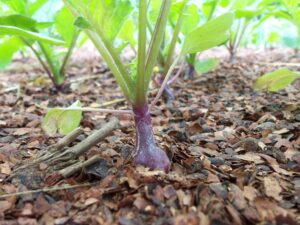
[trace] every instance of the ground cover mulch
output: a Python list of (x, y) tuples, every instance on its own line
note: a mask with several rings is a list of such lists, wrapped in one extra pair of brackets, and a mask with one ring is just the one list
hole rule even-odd
[[(162, 99), (152, 111), (152, 116), (155, 136), (161, 148), (165, 150), (173, 162), (171, 170), (168, 174), (161, 171), (150, 171), (145, 167), (132, 165), (131, 154), (134, 150), (135, 131), (133, 121), (130, 115), (119, 116), (121, 128), (115, 130), (110, 136), (89, 150), (81, 159), (88, 159), (96, 155), (102, 159), (92, 166), (83, 169), (71, 177), (54, 182), (50, 175), (46, 175), (47, 165), (40, 163), (34, 172), (10, 178), (15, 168), (31, 162), (41, 151), (58, 142), (61, 136), (49, 137), (41, 128), (41, 120), (46, 112), (45, 107), (67, 106), (79, 99), (85, 107), (97, 106), (123, 97), (113, 77), (98, 57), (79, 62), (75, 61), (71, 64), (69, 81), (64, 93), (55, 93), (34, 59), (19, 59), (14, 62), (10, 69), (0, 74), (1, 87), (0, 94), (0, 225), (67, 224), (119, 224), (124, 225), (147, 224), (199, 224), (203, 225), (248, 224), (284, 224), (295, 225), (300, 223), (300, 86), (298, 81), (292, 86), (277, 93), (267, 93), (255, 92), (251, 87), (255, 78), (278, 67), (261, 62), (298, 62), (291, 52), (286, 51), (265, 51), (255, 54), (246, 51), (236, 64), (232, 65), (224, 57), (218, 69), (186, 81), (181, 77), (171, 86), (175, 96), (174, 102), (167, 104)], [(81, 125), (85, 132), (77, 138), (76, 142), (82, 141), (94, 130), (102, 127), (113, 116), (94, 112), (85, 112)], [(129, 109), (125, 102), (121, 100), (108, 107), (118, 109)], [(151, 91), (150, 99), (155, 96), (156, 91)]]

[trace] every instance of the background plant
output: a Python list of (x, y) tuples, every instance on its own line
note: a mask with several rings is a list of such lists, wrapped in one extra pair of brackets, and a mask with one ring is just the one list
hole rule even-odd
[[(2, 41), (0, 47), (3, 51), (0, 53), (1, 63), (0, 65), (2, 69), (9, 64), (14, 53), (24, 48), (25, 46), (29, 48), (36, 57), (42, 66), (44, 70), (55, 86), (59, 90), (61, 90), (65, 79), (66, 68), (80, 31), (73, 24), (74, 20), (73, 15), (65, 8), (60, 7), (58, 11), (52, 10), (52, 13), (48, 14), (47, 18), (43, 18), (39, 15), (39, 11), (45, 10), (44, 8), (49, 2), (44, 0), (30, 1), (22, 0), (18, 1), (14, 0), (9, 1), (4, 1), (4, 3), (9, 10), (6, 11), (7, 16), (3, 16), (0, 18), (1, 30), (2, 34), (10, 34), (10, 37), (5, 37)], [(19, 31), (38, 34), (41, 36), (49, 36), (58, 37), (65, 41), (52, 41), (22, 34)], [(4, 33), (4, 26), (14, 27), (15, 32), (11, 33)], [(58, 44), (64, 47), (62, 49), (54, 48), (52, 44)], [(42, 18), (35, 19), (34, 20), (35, 15)], [(50, 16), (50, 21), (41, 21), (44, 19), (48, 20)]]
[[(169, 14), (172, 4), (172, 0), (162, 0), (160, 10), (156, 20), (152, 34), (148, 37), (147, 30), (147, 23), (148, 5), (146, 0), (140, 0), (136, 6), (138, 10), (138, 36), (137, 41), (138, 49), (135, 67), (129, 67), (122, 62), (115, 46), (115, 38), (117, 29), (113, 29), (114, 33), (111, 33), (108, 28), (111, 23), (116, 22), (115, 26), (121, 27), (125, 20), (116, 19), (121, 13), (128, 14), (130, 2), (126, 0), (112, 1), (99, 1), (93, 0), (89, 1), (69, 0), (65, 0), (67, 5), (78, 18), (76, 24), (85, 31), (93, 42), (114, 75), (122, 91), (132, 108), (134, 117), (137, 136), (137, 150), (135, 154), (135, 161), (136, 163), (145, 165), (153, 169), (158, 168), (166, 170), (170, 169), (170, 162), (165, 152), (160, 149), (157, 145), (153, 135), (151, 121), (148, 104), (147, 95), (153, 70), (158, 58), (161, 44), (165, 35), (166, 27)], [(231, 14), (226, 14), (196, 29), (195, 29), (186, 36), (179, 55), (173, 61), (162, 84), (160, 91), (163, 90), (167, 82), (179, 60), (187, 54), (203, 51), (210, 48), (227, 39), (228, 37), (227, 31), (231, 25), (233, 18)]]

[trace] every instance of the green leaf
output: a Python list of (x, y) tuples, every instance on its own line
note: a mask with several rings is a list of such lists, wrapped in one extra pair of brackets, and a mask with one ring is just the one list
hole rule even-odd
[(63, 135), (66, 135), (78, 127), (80, 123), (82, 116), (82, 111), (80, 110), (74, 110), (74, 108), (77, 109), (75, 108), (81, 107), (81, 105), (80, 101), (77, 101), (74, 103), (69, 107), (65, 109), (58, 109), (54, 108), (49, 110), (44, 118), (42, 122), (42, 127), (47, 134), (51, 136), (53, 136), (58, 132)]
[(74, 17), (72, 13), (65, 7), (61, 9), (61, 10), (55, 17), (55, 26), (58, 32), (63, 38), (67, 43), (69, 46), (73, 40), (75, 33), (74, 19)]
[[(110, 40), (114, 40), (122, 28), (124, 24), (133, 10), (133, 6), (131, 5), (130, 0), (107, 0), (103, 1), (95, 0), (65, 0), (73, 9), (75, 14), (77, 14), (81, 16), (91, 23), (91, 28), (95, 29), (95, 30), (99, 29), (105, 32), (106, 37)], [(77, 23), (78, 26), (78, 20)]]
[(279, 32), (273, 31), (269, 33), (267, 40), (269, 43), (278, 43), (280, 41), (281, 37)]
[(240, 19), (241, 18), (251, 19), (261, 14), (263, 11), (262, 9), (258, 10), (257, 9), (255, 10), (236, 10), (235, 14), (236, 18)]
[(297, 36), (283, 36), (282, 38), (283, 42), (287, 47), (291, 48), (296, 49), (300, 47), (300, 38)]
[(15, 12), (25, 15), (32, 16), (40, 9), (41, 9), (44, 4), (48, 2), (48, 0), (37, 0), (33, 1), (23, 0), (4, 0), (0, 1), (2, 2), (12, 10)]
[(298, 78), (300, 78), (300, 74), (289, 70), (287, 68), (283, 68), (277, 70), (270, 73), (268, 73), (258, 78), (255, 82), (253, 88), (260, 91), (264, 90), (272, 92), (276, 92), (282, 89), (283, 89), (289, 85), (295, 80)]
[(28, 30), (33, 31), (34, 31), (35, 28), (37, 23), (35, 20), (29, 17), (23, 15), (17, 14), (12, 14), (14, 15), (5, 16), (1, 16), (0, 19), (0, 25), (13, 26)]
[(198, 5), (192, 4), (188, 6), (183, 16), (183, 19), (181, 27), (181, 32), (185, 35), (189, 34), (189, 33), (197, 27), (200, 21), (200, 15), (199, 10), (197, 6)]
[(220, 0), (220, 1), (219, 5), (224, 8), (225, 8), (230, 4), (230, 0)]
[(0, 70), (3, 69), (10, 64), (13, 56), (15, 52), (17, 52), (24, 44), (23, 42), (16, 37), (11, 37), (1, 43), (0, 44)]
[(84, 18), (80, 16), (78, 17), (77, 17), (74, 23), (74, 25), (81, 29), (90, 29), (91, 27), (91, 26), (88, 21)]
[(229, 36), (229, 32), (228, 31), (231, 26), (233, 22), (233, 13), (228, 13), (211, 20), (205, 24), (194, 30), (187, 35), (182, 49), (181, 56), (188, 53), (192, 53), (201, 52), (208, 49), (224, 43), (228, 40)]
[(48, 2), (48, 0), (37, 0), (29, 4), (29, 15), (31, 16), (36, 13), (39, 9), (41, 9), (44, 4)]
[(254, 2), (254, 4), (258, 1), (248, 0), (232, 0), (233, 4), (232, 2), (232, 9), (236, 9), (235, 10), (239, 9), (243, 9), (247, 8), (253, 4)]
[(219, 61), (218, 59), (210, 58), (212, 59), (207, 59), (199, 61), (198, 60), (195, 64), (195, 69), (198, 75), (203, 74), (208, 72), (214, 69), (219, 66)]
[(202, 8), (202, 10), (207, 20), (210, 20), (214, 14), (214, 13), (216, 10), (217, 6), (219, 2), (219, 0), (210, 0), (208, 1), (203, 3)]
[(22, 14), (26, 14), (28, 13), (27, 4), (28, 4), (27, 0), (3, 0), (1, 1), (15, 11)]
[(130, 45), (134, 47), (136, 45), (136, 41), (134, 36), (136, 27), (133, 21), (134, 20), (127, 20), (124, 25), (121, 31), (120, 32), (118, 37), (122, 40), (126, 42), (130, 43)]
[(61, 40), (57, 39), (56, 39), (40, 34), (36, 32), (29, 31), (15, 26), (12, 26), (0, 25), (0, 35), (13, 35), (26, 38), (35, 40), (51, 44), (56, 45), (63, 45), (66, 43)]

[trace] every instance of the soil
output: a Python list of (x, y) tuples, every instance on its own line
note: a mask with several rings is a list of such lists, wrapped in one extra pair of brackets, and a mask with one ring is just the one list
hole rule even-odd
[[(48, 166), (42, 163), (33, 171), (11, 179), (14, 169), (22, 165), (30, 163), (41, 151), (58, 142), (61, 136), (49, 137), (41, 128), (41, 120), (47, 111), (42, 107), (65, 107), (79, 99), (85, 107), (94, 107), (106, 102), (123, 98), (112, 75), (95, 54), (90, 57), (80, 56), (70, 66), (68, 79), (64, 93), (56, 93), (35, 60), (31, 59), (16, 59), (9, 69), (0, 75), (1, 87), (0, 94), (0, 225), (63, 224), (118, 224), (125, 225), (148, 224), (192, 224), (211, 225), (240, 224), (284, 224), (295, 225), (300, 223), (300, 84), (298, 80), (293, 85), (277, 93), (254, 92), (251, 87), (255, 78), (278, 67), (261, 62), (299, 62), (289, 50), (267, 50), (254, 53), (249, 50), (244, 50), (234, 65), (229, 64), (227, 58), (221, 55), (221, 65), (215, 70), (187, 81), (183, 80), (184, 70), (181, 77), (171, 86), (175, 97), (172, 103), (166, 104), (161, 100), (151, 112), (155, 136), (161, 148), (166, 151), (172, 162), (171, 171), (167, 174), (161, 171), (152, 171), (142, 166), (132, 164), (131, 155), (134, 151), (135, 133), (133, 120), (130, 115), (119, 116), (121, 126), (108, 137), (92, 148), (81, 158), (88, 159), (96, 155), (102, 159), (96, 163), (69, 178), (54, 183), (50, 175), (45, 173)], [(81, 124), (85, 132), (77, 138), (76, 143), (82, 140), (94, 130), (102, 127), (113, 116), (94, 112), (85, 112)], [(124, 101), (109, 107), (116, 109), (129, 109)], [(155, 95), (156, 91), (152, 90), (149, 95), (150, 101)], [(12, 86), (18, 88), (9, 91)]]

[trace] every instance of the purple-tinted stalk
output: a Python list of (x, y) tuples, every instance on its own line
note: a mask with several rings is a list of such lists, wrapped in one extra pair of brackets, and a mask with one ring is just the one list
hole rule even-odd
[[(171, 103), (174, 99), (174, 95), (173, 92), (170, 87), (169, 84), (165, 84), (167, 85), (165, 86), (163, 91), (163, 95), (165, 98), (167, 103)], [(166, 77), (160, 77), (159, 82), (160, 86), (162, 85), (165, 78)]]
[(134, 116), (136, 131), (136, 150), (134, 158), (135, 163), (147, 166), (151, 169), (162, 169), (167, 172), (170, 170), (170, 161), (167, 155), (164, 151), (159, 148), (154, 137), (149, 109), (148, 105), (146, 104), (140, 107), (133, 107)]
[(194, 65), (190, 64), (188, 64), (188, 69), (187, 69), (185, 74), (184, 76), (184, 80), (189, 80), (193, 78), (194, 78), (195, 70)]

